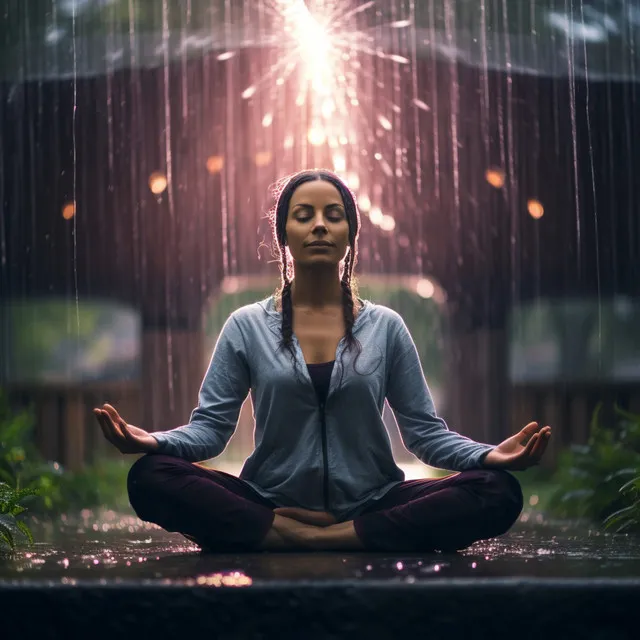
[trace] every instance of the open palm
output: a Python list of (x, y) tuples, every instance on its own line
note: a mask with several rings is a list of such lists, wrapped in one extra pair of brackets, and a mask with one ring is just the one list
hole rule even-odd
[(538, 422), (530, 422), (520, 431), (504, 441), (493, 450), (488, 453), (484, 460), (484, 467), (499, 468), (511, 470), (523, 470), (538, 464), (548, 444), (551, 434), (551, 428), (546, 426), (538, 430)]
[(95, 408), (93, 411), (106, 439), (118, 449), (122, 453), (126, 454), (145, 453), (157, 450), (159, 446), (157, 440), (144, 430), (132, 425), (126, 423), (120, 416), (114, 407), (108, 404), (104, 404), (101, 408)]

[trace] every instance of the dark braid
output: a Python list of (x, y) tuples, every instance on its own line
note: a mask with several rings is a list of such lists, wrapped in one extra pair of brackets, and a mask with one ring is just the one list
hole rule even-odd
[(296, 355), (293, 345), (293, 312), (291, 294), (291, 289), (292, 283), (289, 278), (288, 269), (289, 266), (284, 245), (280, 245), (281, 257), (281, 264), (282, 286), (280, 294), (280, 298), (282, 310), (282, 341), (281, 346), (287, 348), (291, 355), (295, 372), (298, 376)]
[[(345, 259), (344, 270), (341, 280), (343, 317), (345, 326), (345, 339), (347, 343), (347, 348), (350, 352), (355, 347), (357, 351), (356, 361), (362, 350), (362, 346), (358, 340), (354, 337), (352, 331), (355, 320), (355, 307), (354, 300), (357, 299), (357, 284), (354, 282), (353, 273), (354, 268), (357, 257), (356, 250), (354, 246), (355, 243), (350, 243), (350, 247)], [(341, 366), (341, 375), (339, 387), (341, 383), (344, 370)], [(353, 288), (356, 288), (356, 295), (354, 295)], [(355, 369), (355, 360), (354, 362), (354, 371)]]
[[(345, 338), (348, 350), (356, 349), (359, 357), (362, 350), (361, 344), (353, 335), (353, 328), (355, 321), (355, 300), (357, 300), (357, 283), (353, 273), (357, 258), (357, 239), (359, 228), (359, 218), (355, 199), (346, 185), (334, 173), (325, 170), (303, 171), (280, 183), (273, 221), (274, 232), (280, 256), (281, 285), (274, 294), (276, 305), (280, 302), (282, 315), (282, 335), (281, 348), (287, 348), (291, 355), (296, 376), (298, 376), (296, 353), (293, 344), (293, 311), (291, 295), (292, 271), (286, 252), (286, 235), (285, 231), (289, 204), (292, 194), (299, 185), (311, 180), (325, 180), (332, 183), (338, 190), (342, 197), (349, 226), (349, 249), (344, 262), (344, 269), (341, 279), (343, 318), (345, 326)], [(341, 365), (341, 384), (344, 369)]]

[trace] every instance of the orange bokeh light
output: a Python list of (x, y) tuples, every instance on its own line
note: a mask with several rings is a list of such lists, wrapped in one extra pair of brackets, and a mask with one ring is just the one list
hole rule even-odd
[(535, 219), (540, 219), (544, 214), (544, 207), (539, 201), (531, 198), (528, 202), (527, 206), (529, 214)]
[(223, 169), (224, 165), (224, 160), (223, 156), (216, 155), (212, 155), (207, 158), (206, 165), (207, 170), (210, 174), (214, 174), (219, 173)]
[(162, 172), (156, 171), (150, 175), (148, 184), (151, 191), (156, 195), (158, 195), (162, 193), (166, 190), (168, 183), (166, 175)]
[(255, 162), (256, 166), (261, 167), (265, 167), (270, 163), (272, 159), (272, 155), (270, 151), (261, 151), (256, 153), (255, 158)]
[(75, 215), (76, 211), (76, 207), (75, 202), (67, 202), (63, 207), (62, 211), (62, 215), (65, 220), (71, 220)]
[(493, 187), (497, 189), (502, 188), (505, 182), (505, 175), (504, 171), (498, 168), (489, 168), (485, 173), (485, 177), (488, 183)]

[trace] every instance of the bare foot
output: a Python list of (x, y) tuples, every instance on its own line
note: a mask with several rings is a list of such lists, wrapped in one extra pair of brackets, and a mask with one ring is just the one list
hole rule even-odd
[(337, 523), (336, 518), (331, 514), (324, 511), (316, 511), (300, 508), (290, 507), (274, 508), (274, 513), (297, 521), (303, 523), (320, 527), (326, 527)]
[(282, 515), (276, 514), (273, 523), (272, 528), (289, 546), (289, 548), (303, 548), (310, 549), (315, 548), (319, 534), (323, 528), (301, 522)]

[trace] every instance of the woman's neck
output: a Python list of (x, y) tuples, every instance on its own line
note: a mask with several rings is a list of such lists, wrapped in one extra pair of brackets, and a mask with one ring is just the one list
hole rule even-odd
[(324, 281), (321, 279), (308, 279), (303, 276), (297, 275), (291, 286), (291, 297), (293, 308), (325, 309), (335, 307), (341, 307), (343, 302), (343, 292), (339, 279), (332, 279), (328, 281)]
[[(321, 295), (303, 296), (299, 295), (301, 289), (299, 288), (296, 296), (295, 289), (295, 279), (291, 286), (291, 294), (292, 306), (294, 310), (310, 312), (336, 311), (340, 313), (344, 302), (342, 287), (338, 291), (331, 295), (319, 296)], [(356, 297), (354, 300), (354, 311), (356, 317), (363, 306)], [(275, 301), (276, 310), (280, 313), (282, 312), (282, 296), (278, 295)]]

